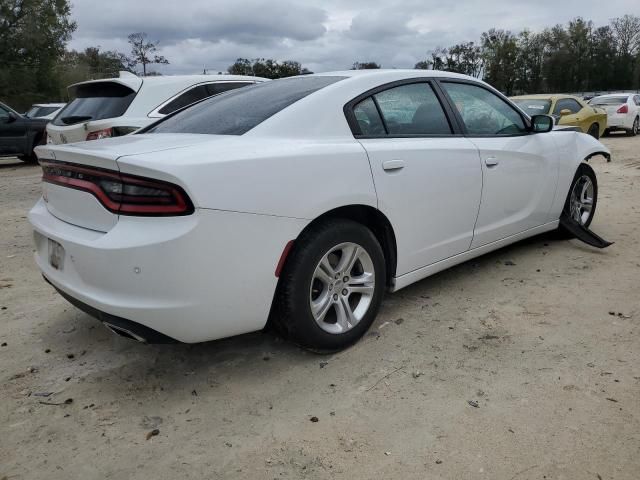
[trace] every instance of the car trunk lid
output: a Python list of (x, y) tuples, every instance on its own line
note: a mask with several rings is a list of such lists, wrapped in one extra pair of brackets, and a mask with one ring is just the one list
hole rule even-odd
[(110, 176), (116, 181), (120, 173), (117, 160), (121, 157), (141, 153), (152, 153), (156, 151), (178, 148), (207, 140), (207, 135), (183, 135), (177, 134), (152, 138), (135, 135), (97, 141), (65, 145), (44, 145), (36, 148), (36, 153), (43, 167), (43, 196), (49, 212), (60, 220), (81, 227), (102, 232), (107, 232), (116, 225), (119, 217), (117, 210), (107, 208), (104, 197), (99, 201), (100, 192), (90, 192), (70, 184), (68, 178), (73, 177), (73, 182), (89, 179), (97, 172), (104, 177), (108, 184)]

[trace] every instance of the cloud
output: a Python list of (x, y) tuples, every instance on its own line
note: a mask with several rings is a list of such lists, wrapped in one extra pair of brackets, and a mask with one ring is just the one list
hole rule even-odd
[(481, 33), (493, 27), (507, 29), (517, 32), (525, 28), (536, 30), (568, 21), (579, 14), (602, 26), (612, 18), (637, 11), (637, 0), (611, 0), (586, 7), (582, 1), (531, 0), (497, 0), (445, 2), (438, 0), (258, 0), (184, 0), (178, 2), (160, 2), (156, 0), (110, 0), (107, 8), (97, 8), (94, 0), (74, 0), (72, 14), (79, 26), (69, 47), (79, 49), (95, 45), (124, 52), (129, 50), (126, 39), (128, 33), (146, 31), (151, 41), (158, 40), (160, 52), (172, 62), (157, 69), (166, 74), (199, 73), (205, 67), (211, 71), (224, 71), (238, 57), (252, 58), (259, 57), (298, 61), (313, 71), (325, 71), (349, 68), (356, 61), (375, 61), (388, 68), (410, 68), (437, 46), (447, 46), (464, 41), (477, 41)]

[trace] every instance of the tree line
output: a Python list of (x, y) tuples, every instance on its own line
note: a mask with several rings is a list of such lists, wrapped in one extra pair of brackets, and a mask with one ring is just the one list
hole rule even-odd
[[(640, 89), (640, 16), (624, 15), (603, 26), (597, 26), (591, 21), (576, 17), (566, 25), (557, 25), (538, 32), (527, 30), (516, 33), (507, 30), (491, 29), (483, 33), (478, 42), (468, 41), (445, 48), (439, 47), (429, 52), (424, 59), (415, 64), (415, 68), (443, 70), (467, 74), (485, 80), (507, 94)], [(169, 64), (169, 60), (158, 54), (157, 42), (151, 42), (143, 31), (128, 36), (130, 52), (104, 51), (97, 46), (80, 51), (68, 50), (66, 46), (77, 26), (70, 18), (69, 0), (0, 0), (0, 99), (17, 109), (26, 109), (31, 103), (66, 99), (66, 85), (85, 80), (117, 76), (119, 70), (124, 70), (143, 75), (154, 75), (153, 65)], [(293, 60), (256, 59), (238, 58), (226, 71), (231, 74), (260, 76), (271, 79), (310, 73), (300, 62)], [(352, 64), (351, 69), (382, 68), (376, 61), (359, 61)]]
[(457, 72), (481, 78), (507, 94), (594, 91), (632, 89), (640, 89), (640, 16), (625, 15), (612, 20), (608, 25), (596, 26), (590, 21), (579, 18), (572, 20), (565, 26), (559, 25), (536, 32), (525, 30), (516, 34), (506, 30), (491, 29), (481, 34), (480, 43), (468, 42), (432, 51), (428, 58), (416, 64), (414, 68), (428, 68)]

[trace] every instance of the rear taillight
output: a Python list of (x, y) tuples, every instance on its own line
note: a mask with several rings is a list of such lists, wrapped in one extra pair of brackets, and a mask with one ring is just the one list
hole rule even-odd
[(43, 171), (42, 181), (87, 192), (95, 196), (105, 208), (113, 213), (124, 215), (143, 216), (173, 216), (188, 215), (194, 212), (194, 206), (184, 191), (179, 186), (158, 180), (122, 174), (118, 172), (99, 168), (46, 160), (40, 161)]
[(624, 113), (624, 114), (628, 113), (628, 106), (629, 105), (625, 104), (618, 108), (617, 113)]
[(86, 138), (87, 141), (92, 140), (97, 140), (106, 138), (110, 138), (113, 136), (113, 132), (111, 128), (106, 128), (108, 129), (104, 129), (88, 133), (87, 137)]

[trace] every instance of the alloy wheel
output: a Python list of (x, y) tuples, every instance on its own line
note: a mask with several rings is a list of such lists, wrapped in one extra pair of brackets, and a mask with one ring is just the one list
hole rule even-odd
[(368, 252), (360, 245), (350, 242), (345, 242), (337, 245), (324, 254), (314, 271), (309, 294), (309, 301), (312, 315), (318, 326), (327, 333), (336, 334), (342, 334), (352, 329), (360, 322), (367, 312), (371, 304), (375, 290), (375, 271), (374, 264)]
[(590, 177), (586, 175), (583, 175), (577, 179), (572, 189), (570, 200), (570, 214), (573, 219), (581, 225), (585, 226), (588, 222), (592, 212), (594, 196), (594, 186)]

